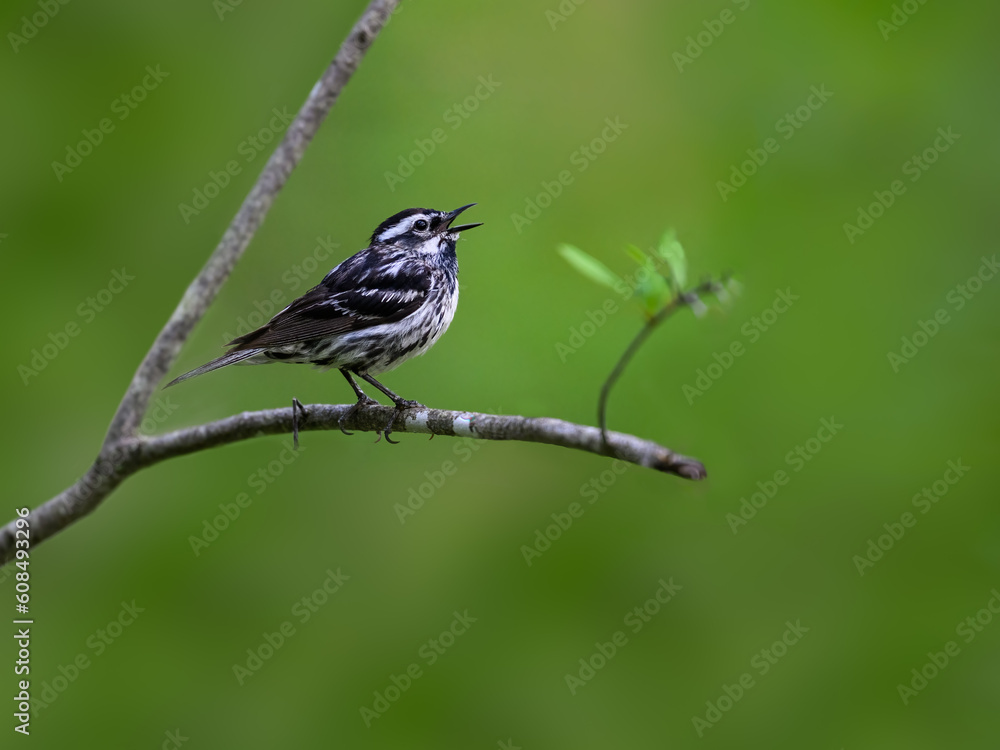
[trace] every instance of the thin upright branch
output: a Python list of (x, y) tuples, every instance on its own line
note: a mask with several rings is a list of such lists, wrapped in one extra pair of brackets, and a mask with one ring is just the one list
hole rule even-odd
[(400, 0), (373, 0), (353, 28), (330, 65), (310, 93), (203, 269), (190, 285), (136, 372), (113, 418), (104, 442), (105, 451), (122, 439), (135, 435), (155, 389), (174, 362), (188, 336), (207, 310), (264, 219), (273, 202), (366, 53), (398, 4)]
[(699, 299), (698, 295), (719, 290), (720, 282), (709, 280), (686, 292), (679, 292), (654, 315), (648, 319), (643, 327), (630, 343), (603, 384), (598, 398), (598, 424), (607, 455), (616, 455), (613, 447), (609, 441), (607, 427), (607, 403), (612, 389), (634, 356), (653, 332), (666, 320), (681, 308), (695, 304)]

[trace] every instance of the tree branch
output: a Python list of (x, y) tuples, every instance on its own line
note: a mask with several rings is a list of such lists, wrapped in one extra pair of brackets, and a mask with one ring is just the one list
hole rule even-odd
[(201, 319), (263, 221), (275, 198), (302, 157), (307, 147), (374, 40), (398, 5), (400, 0), (373, 0), (355, 25), (330, 65), (313, 89), (268, 162), (205, 266), (186, 291), (179, 304), (138, 368), (111, 422), (102, 451), (109, 449), (122, 439), (135, 436), (154, 390), (173, 364), (183, 344), (196, 324)]
[[(139, 366), (113, 418), (97, 459), (77, 482), (28, 514), (31, 548), (91, 513), (128, 477), (142, 469), (174, 457), (263, 435), (293, 432), (293, 408), (244, 413), (218, 421), (148, 438), (137, 433), (154, 391), (175, 360), (189, 334), (207, 310), (261, 223), (279, 192), (364, 55), (399, 4), (399, 0), (372, 0), (305, 102), (203, 269), (192, 283)], [(561, 446), (620, 459), (692, 480), (705, 479), (704, 465), (652, 442), (621, 433), (605, 433), (603, 420), (600, 428), (573, 424), (557, 419), (504, 416), (418, 408), (408, 410), (397, 421), (396, 431), (495, 440), (516, 440)], [(312, 405), (298, 419), (302, 431), (338, 429), (342, 416), (348, 429), (382, 432), (392, 412), (392, 407)], [(14, 521), (0, 529), (0, 566), (16, 555)], [(613, 437), (613, 450), (606, 438)]]
[[(32, 512), (29, 517), (34, 542), (44, 539), (91, 511), (131, 472), (138, 445), (143, 443), (137, 432), (156, 387), (173, 364), (190, 333), (203, 316), (261, 224), (276, 197), (364, 56), (399, 4), (399, 0), (372, 0), (341, 46), (330, 65), (313, 88), (204, 267), (185, 292), (180, 302), (137, 369), (114, 415), (97, 459), (78, 482)], [(6, 562), (14, 552), (13, 527), (9, 525), (0, 532), (0, 554)]]
[[(32, 548), (90, 513), (128, 477), (142, 469), (172, 458), (265, 435), (288, 434), (292, 432), (293, 408), (283, 408), (254, 412), (246, 412), (213, 422), (152, 437), (138, 436), (120, 441), (109, 454), (100, 458), (77, 483), (32, 511), (29, 517)], [(615, 449), (609, 450), (604, 444), (600, 429), (551, 418), (534, 418), (432, 409), (421, 407), (408, 410), (396, 420), (395, 432), (474, 438), (485, 440), (530, 442), (564, 447), (616, 458), (695, 481), (708, 476), (701, 463), (655, 443), (622, 433), (609, 433)], [(353, 405), (308, 405), (299, 417), (299, 431), (336, 430), (345, 414), (344, 428), (365, 432), (381, 432), (395, 409), (387, 406), (360, 406), (350, 414)], [(7, 563), (15, 554), (14, 527), (12, 522), (0, 530), (0, 563)]]

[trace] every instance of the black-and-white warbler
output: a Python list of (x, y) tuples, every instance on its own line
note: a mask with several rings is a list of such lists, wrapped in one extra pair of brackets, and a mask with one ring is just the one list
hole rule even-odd
[(386, 440), (399, 411), (420, 404), (402, 398), (376, 380), (373, 375), (393, 369), (406, 360), (426, 352), (445, 333), (454, 316), (458, 300), (456, 240), (461, 232), (482, 224), (452, 225), (457, 216), (475, 204), (470, 204), (449, 212), (420, 208), (405, 209), (381, 223), (371, 237), (370, 245), (333, 268), (317, 286), (309, 290), (260, 328), (233, 340), (228, 353), (172, 380), (166, 387), (231, 364), (308, 363), (323, 369), (339, 369), (357, 395), (357, 406), (377, 403), (363, 392), (351, 374), (372, 384), (392, 400), (396, 408), (384, 432)]

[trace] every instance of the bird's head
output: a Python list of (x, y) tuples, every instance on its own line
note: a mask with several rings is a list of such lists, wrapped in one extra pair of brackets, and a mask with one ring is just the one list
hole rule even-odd
[(446, 212), (423, 208), (413, 208), (402, 211), (387, 219), (377, 227), (371, 238), (372, 244), (390, 244), (413, 249), (419, 252), (437, 253), (447, 248), (453, 249), (460, 232), (480, 226), (481, 222), (454, 226), (453, 221), (463, 212), (476, 204), (468, 204), (452, 211)]

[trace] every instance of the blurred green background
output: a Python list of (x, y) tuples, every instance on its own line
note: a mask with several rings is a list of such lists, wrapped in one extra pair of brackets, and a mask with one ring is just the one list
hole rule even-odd
[[(426, 0), (404, 3), (359, 69), (172, 373), (203, 363), (272, 292), (288, 301), (360, 247), (380, 220), (410, 205), (447, 209), (478, 200), (468, 219), (487, 223), (459, 243), (462, 297), (455, 323), (432, 352), (383, 378), (390, 388), (435, 407), (557, 417), (593, 424), (598, 386), (642, 320), (638, 306), (580, 277), (554, 250), (572, 242), (624, 275), (634, 270), (624, 246), (649, 247), (675, 226), (696, 275), (734, 270), (745, 290), (725, 311), (677, 315), (637, 357), (611, 399), (611, 424), (704, 460), (710, 479), (700, 484), (552, 447), (405, 436), (392, 448), (362, 434), (308, 433), (294, 459), (280, 437), (255, 440), (164, 463), (129, 479), (95, 514), (33, 551), (33, 693), (55, 699), (34, 715), (30, 745), (39, 747), (774, 748), (995, 748), (1000, 631), (988, 606), (1000, 579), (995, 463), (1000, 277), (959, 289), (997, 252), (997, 5), (926, 2), (892, 31), (893, 4), (519, 2), (462, 4)], [(136, 4), (110, 0), (63, 5), (31, 39), (7, 41), (0, 73), (5, 108), (0, 227), (3, 274), (5, 519), (60, 492), (87, 468), (138, 361), (225, 229), (269, 154), (248, 143), (282, 108), (295, 112), (364, 7), (362, 2)], [(280, 366), (224, 370), (166, 393), (147, 429), (156, 433), (248, 410), (306, 402), (347, 403), (351, 394), (338, 375)], [(576, 501), (584, 511), (529, 567), (522, 552)], [(233, 159), (241, 169), (195, 217), (179, 208)], [(114, 126), (70, 174), (52, 168), (104, 117)], [(573, 179), (529, 225), (512, 219), (565, 169)], [(906, 364), (888, 360), (941, 308), (949, 318)], [(844, 232), (897, 179), (905, 189), (861, 236)], [(34, 376), (19, 369), (71, 322), (80, 332)], [(618, 309), (569, 356), (556, 351), (610, 298)], [(698, 397), (684, 393), (736, 341), (745, 351)], [(445, 138), (402, 182), (386, 177), (439, 127)], [(190, 542), (243, 494), (251, 501), (206, 548)], [(41, 6), (18, 0), (0, 10), (0, 31), (16, 34)], [(283, 622), (295, 631), (242, 684), (233, 670), (279, 639)], [(118, 98), (143, 81), (149, 67), (167, 74), (132, 110)], [(419, 673), (377, 719), (366, 715), (414, 663)], [(655, 597), (662, 580), (682, 588), (644, 621), (630, 612)], [(752, 515), (743, 503), (782, 470), (788, 481)], [(578, 150), (601, 137), (609, 117), (625, 126), (592, 162)], [(431, 644), (465, 611), (475, 622), (438, 654)], [(3, 650), (4, 694), (14, 695), (13, 647)], [(718, 185), (740, 169), (756, 172), (723, 199)], [(401, 521), (396, 508), (423, 489), (424, 506)], [(13, 610), (10, 567), (0, 574), (4, 612)], [(782, 314), (769, 314), (779, 289), (799, 298)], [(950, 642), (960, 651), (938, 670), (927, 662)], [(810, 441), (829, 418), (844, 426), (827, 442)], [(626, 639), (602, 668), (599, 654), (620, 630)], [(102, 293), (121, 269), (134, 278), (117, 294)], [(316, 595), (331, 571), (344, 581), (334, 595)], [(319, 238), (339, 246), (313, 266)], [(808, 110), (812, 87), (833, 93)], [(944, 150), (938, 128), (961, 136)], [(747, 150), (769, 157), (754, 170)]]

